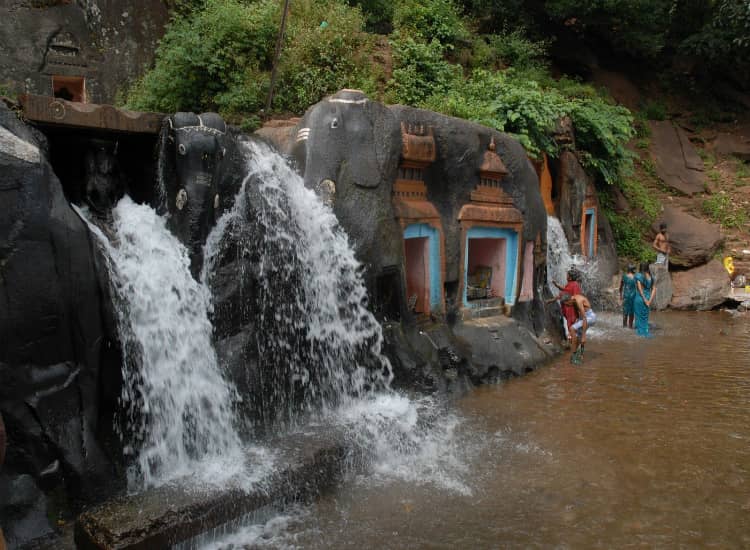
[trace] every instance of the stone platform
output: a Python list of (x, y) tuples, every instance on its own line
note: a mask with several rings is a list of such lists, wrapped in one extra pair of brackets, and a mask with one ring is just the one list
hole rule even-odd
[(19, 97), (19, 102), (23, 111), (23, 117), (27, 120), (41, 125), (84, 129), (122, 133), (145, 134), (158, 134), (163, 120), (166, 115), (160, 113), (132, 111), (112, 106), (88, 103), (73, 102), (49, 96), (26, 94)]
[(275, 472), (248, 491), (235, 487), (205, 489), (196, 487), (189, 479), (107, 502), (80, 515), (75, 525), (75, 545), (80, 550), (140, 550), (170, 547), (265, 507), (310, 499), (329, 489), (339, 481), (351, 454), (340, 438), (332, 436), (326, 429), (315, 433), (295, 434), (267, 443), (277, 456)]

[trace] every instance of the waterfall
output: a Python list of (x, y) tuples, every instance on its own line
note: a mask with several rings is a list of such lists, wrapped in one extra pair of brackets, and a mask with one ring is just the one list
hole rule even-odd
[(318, 407), (332, 408), (371, 389), (385, 387), (390, 380), (390, 365), (381, 352), (383, 338), (381, 327), (367, 307), (367, 293), (361, 277), (361, 266), (330, 208), (321, 202), (283, 158), (264, 143), (244, 142), (247, 175), (231, 211), (222, 216), (207, 241), (203, 278), (212, 286), (216, 281), (216, 265), (234, 261), (233, 273), (242, 279), (242, 287), (239, 292), (250, 311), (260, 365), (255, 376), (256, 383), (264, 386), (254, 398), (262, 402), (257, 407), (265, 419), (293, 419), (296, 413), (308, 411)]
[[(203, 470), (228, 474), (243, 463), (239, 438), (234, 427), (233, 403), (237, 400), (236, 392), (220, 373), (212, 341), (212, 326), (209, 320), (210, 294), (206, 286), (197, 282), (191, 275), (188, 251), (166, 227), (166, 221), (147, 205), (138, 205), (125, 196), (113, 211), (115, 242), (114, 246), (94, 224), (88, 224), (106, 252), (117, 309), (120, 338), (124, 348), (122, 406), (128, 420), (122, 437), (128, 444), (124, 450), (135, 459), (128, 473), (130, 490), (159, 485), (170, 479)], [(210, 468), (206, 461), (221, 461)]]
[(567, 279), (566, 275), (571, 268), (575, 268), (579, 274), (578, 280), (583, 292), (590, 300), (595, 301), (600, 295), (600, 283), (598, 277), (598, 266), (596, 260), (586, 261), (581, 255), (571, 255), (566, 235), (558, 218), (553, 216), (548, 216), (547, 221), (547, 279), (550, 292), (556, 296), (560, 291), (554, 286), (553, 281), (564, 285)]
[[(458, 457), (461, 451), (453, 435), (461, 421), (432, 398), (411, 399), (390, 389), (391, 365), (382, 353), (383, 335), (381, 326), (367, 307), (367, 293), (362, 277), (362, 267), (330, 206), (321, 201), (281, 155), (262, 142), (243, 141), (247, 174), (232, 209), (221, 217), (207, 240), (203, 277), (216, 294), (223, 294), (217, 287), (242, 280), (240, 291), (253, 337), (253, 347), (259, 354), (255, 396), (265, 420), (277, 418), (266, 410), (270, 409), (293, 424), (301, 412), (343, 429), (354, 445), (364, 450), (376, 474), (415, 479), (469, 491), (459, 479), (463, 474)], [(224, 306), (216, 304), (217, 318)]]

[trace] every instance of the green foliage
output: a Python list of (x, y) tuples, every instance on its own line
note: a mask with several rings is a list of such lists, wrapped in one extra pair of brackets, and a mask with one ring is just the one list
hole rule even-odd
[(610, 44), (615, 51), (648, 58), (653, 58), (661, 52), (665, 44), (669, 28), (671, 3), (663, 0), (589, 0), (585, 2), (578, 0), (547, 0), (544, 4), (544, 11), (555, 21), (573, 31), (583, 35), (592, 35), (598, 39)]
[(547, 87), (511, 69), (498, 73), (477, 68), (464, 82), (444, 93), (430, 95), (420, 106), (454, 116), (469, 119), (514, 135), (533, 156), (543, 151), (553, 156), (557, 155), (557, 147), (550, 134), (561, 117), (570, 115), (575, 126), (578, 152), (583, 164), (597, 173), (608, 183), (613, 183), (632, 169), (632, 155), (625, 146), (633, 133), (632, 117), (626, 108), (610, 104), (591, 89), (569, 81), (562, 81), (559, 89), (551, 85)]
[(701, 56), (710, 61), (725, 61), (740, 56), (750, 54), (750, 4), (745, 0), (718, 0), (710, 3), (712, 8), (709, 12), (704, 14), (706, 21), (703, 27), (697, 32), (687, 37), (682, 44), (683, 49), (692, 54)]
[(10, 83), (0, 83), (0, 96), (11, 98), (14, 98), (16, 95), (13, 85)]
[(393, 0), (348, 0), (348, 5), (359, 7), (361, 10), (365, 19), (365, 28), (368, 32), (372, 32), (380, 34), (389, 34), (393, 29), (394, 4)]
[(468, 31), (456, 5), (452, 0), (401, 0), (396, 2), (393, 18), (394, 28), (399, 31), (402, 36), (408, 36), (418, 41), (438, 42), (446, 49), (450, 50), (454, 49), (457, 43), (467, 39), (469, 35)]
[(703, 201), (702, 206), (703, 211), (713, 222), (721, 224), (726, 229), (732, 228), (745, 229), (750, 221), (750, 213), (748, 213), (747, 208), (735, 203), (730, 196), (723, 192), (719, 192)]
[(525, 0), (463, 0), (461, 4), (466, 15), (474, 19), (481, 33), (502, 33), (504, 29), (525, 27), (532, 18)]
[[(230, 118), (242, 118), (243, 113), (259, 111), (264, 107), (269, 87), (271, 66), (279, 27), (282, 3), (275, 0), (206, 0), (202, 8), (174, 18), (158, 48), (156, 65), (131, 89), (127, 103), (130, 108), (165, 112), (215, 110)], [(290, 13), (276, 86), (274, 109), (300, 112), (323, 97), (343, 87), (366, 85), (369, 39), (362, 31), (364, 22), (360, 11), (338, 1), (298, 0)]]
[(647, 229), (647, 225), (641, 220), (628, 215), (617, 214), (611, 210), (605, 208), (604, 212), (610, 223), (615, 241), (618, 256), (628, 258), (637, 261), (647, 261), (651, 262), (655, 260), (655, 251), (650, 247), (645, 239)]
[(522, 29), (516, 29), (512, 31), (504, 31), (499, 34), (481, 36), (474, 42), (481, 41), (487, 46), (485, 55), (475, 56), (473, 63), (473, 67), (504, 66), (511, 66), (519, 70), (524, 70), (546, 67), (547, 49), (550, 43), (546, 41), (531, 41)]
[(251, 74), (269, 69), (279, 18), (279, 3), (273, 0), (259, 0), (249, 5), (237, 0), (207, 0), (205, 8), (186, 16), (178, 16), (173, 20), (158, 47), (156, 64), (131, 91), (128, 101), (129, 108), (167, 112), (186, 110), (222, 109), (231, 105), (233, 109), (258, 109), (262, 104), (262, 95), (253, 95), (242, 89)]
[(413, 105), (421, 105), (429, 96), (444, 94), (459, 84), (461, 76), (461, 67), (446, 61), (443, 56), (443, 47), (436, 39), (429, 42), (418, 42), (411, 38), (402, 38), (397, 32), (391, 43), (393, 59), (393, 69), (392, 78), (388, 84), (387, 99), (392, 102)]
[[(293, 15), (290, 19), (286, 43), (281, 60), (274, 104), (275, 109), (284, 111), (301, 112), (324, 97), (343, 88), (359, 88), (367, 92), (375, 89), (369, 67), (369, 54), (372, 48), (372, 38), (364, 32), (364, 21), (361, 11), (350, 7), (342, 2), (314, 0), (297, 0), (292, 11)], [(320, 26), (324, 20), (328, 25)]]
[(734, 158), (735, 166), (735, 174), (737, 178), (750, 178), (750, 165), (739, 158)]
[(642, 106), (641, 111), (644, 118), (648, 120), (653, 120), (662, 121), (667, 119), (667, 106), (662, 100), (653, 100), (647, 102)]
[(631, 174), (633, 155), (626, 147), (627, 142), (634, 135), (632, 114), (625, 107), (613, 105), (599, 97), (587, 100), (579, 99), (572, 100), (570, 114), (575, 127), (577, 147), (580, 151), (582, 164), (600, 174), (607, 183), (611, 184), (617, 182), (621, 176)]
[(660, 205), (657, 199), (655, 199), (644, 184), (639, 180), (635, 178), (625, 178), (619, 183), (619, 187), (631, 207), (644, 213), (646, 217), (645, 222), (648, 227), (655, 220), (660, 210)]

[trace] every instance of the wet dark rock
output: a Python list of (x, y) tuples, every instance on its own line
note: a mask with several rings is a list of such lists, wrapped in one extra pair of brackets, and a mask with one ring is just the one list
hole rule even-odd
[(189, 479), (138, 494), (119, 498), (87, 511), (78, 517), (75, 529), (75, 543), (80, 550), (113, 550), (167, 548), (265, 506), (305, 501), (326, 492), (338, 482), (346, 468), (346, 460), (351, 458), (350, 449), (338, 441), (334, 434), (322, 430), (318, 433), (296, 434), (268, 442), (278, 453), (277, 466), (269, 478), (261, 481), (253, 488), (246, 491), (237, 487), (209, 488), (197, 486)]
[[(110, 351), (117, 347), (111, 306), (108, 302), (107, 274), (86, 225), (70, 207), (47, 159), (45, 140), (0, 103), (0, 203), (0, 235), (0, 357), (0, 409), (7, 428), (8, 446), (3, 472), (3, 490), (10, 490), (21, 477), (25, 488), (29, 482), (45, 493), (64, 487), (70, 507), (103, 497), (117, 486), (113, 483), (115, 458), (104, 453), (102, 442), (113, 438), (112, 416), (119, 389), (100, 381), (117, 379), (108, 373), (120, 371), (119, 358)], [(16, 541), (43, 533), (48, 520), (36, 497), (32, 504), (24, 499), (15, 505), (12, 517), (22, 518), (21, 523), (35, 528), (16, 530), (5, 510), (8, 500), (0, 499), (0, 520), (6, 533), (17, 533)]]
[(673, 294), (672, 276), (667, 267), (663, 264), (651, 264), (650, 269), (655, 287), (655, 293), (653, 297), (652, 308), (656, 310), (662, 310), (667, 308), (670, 304), (672, 300)]
[(515, 320), (502, 317), (475, 319), (458, 325), (453, 329), (456, 335), (471, 352), (468, 362), (469, 376), (473, 383), (478, 384), (485, 383), (496, 378), (506, 378), (522, 375), (531, 370), (535, 369), (553, 356), (553, 350), (543, 345), (533, 333)]
[(87, 100), (96, 103), (114, 103), (118, 93), (143, 74), (144, 68), (151, 64), (157, 44), (169, 19), (168, 5), (164, 2), (149, 2), (145, 4), (137, 0), (97, 1), (43, 1), (9, 0), (0, 4), (0, 19), (4, 22), (0, 29), (0, 43), (13, 46), (0, 49), (0, 70), (4, 84), (10, 85), (15, 91), (50, 95), (50, 75), (84, 77)]

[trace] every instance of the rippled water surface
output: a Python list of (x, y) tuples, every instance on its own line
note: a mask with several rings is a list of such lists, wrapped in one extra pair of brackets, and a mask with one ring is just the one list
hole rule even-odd
[(653, 315), (655, 339), (643, 340), (617, 326), (618, 318), (605, 316), (591, 336), (583, 366), (571, 366), (566, 356), (531, 374), (496, 386), (479, 388), (456, 404), (462, 419), (459, 437), (465, 467), (457, 474), (470, 490), (457, 492), (437, 485), (361, 475), (306, 509), (285, 532), (244, 541), (259, 546), (319, 548), (499, 548), (750, 547), (750, 317), (716, 312), (687, 314), (666, 313)]

